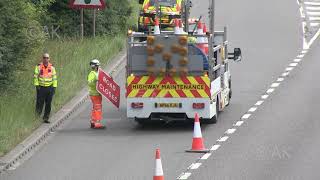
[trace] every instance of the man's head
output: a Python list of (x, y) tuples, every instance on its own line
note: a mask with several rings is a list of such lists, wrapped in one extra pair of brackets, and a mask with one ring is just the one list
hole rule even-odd
[(92, 69), (98, 70), (98, 69), (100, 65), (100, 63), (98, 59), (94, 59), (90, 61), (90, 65)]
[(50, 58), (50, 57), (48, 53), (44, 53), (42, 58), (44, 59), (42, 61), (44, 65), (48, 65)]

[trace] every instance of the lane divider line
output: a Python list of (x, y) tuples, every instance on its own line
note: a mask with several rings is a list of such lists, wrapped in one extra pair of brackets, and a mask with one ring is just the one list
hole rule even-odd
[(213, 152), (217, 151), (222, 145), (220, 144), (225, 142), (230, 138), (230, 135), (233, 135), (237, 130), (237, 128), (241, 127), (251, 116), (258, 108), (258, 106), (261, 106), (264, 102), (264, 101), (270, 97), (270, 96), (281, 84), (294, 68), (298, 66), (304, 56), (308, 51), (307, 49), (302, 49), (301, 54), (296, 57), (299, 57), (292, 60), (293, 62), (289, 64), (289, 66), (285, 68), (285, 70), (281, 75), (281, 76), (276, 79), (276, 81), (271, 84), (270, 87), (260, 98), (246, 113), (241, 116), (240, 120), (236, 121), (233, 125), (233, 127), (228, 129), (224, 132), (224, 136), (221, 136), (216, 142), (220, 143), (216, 144), (211, 147), (210, 152), (206, 153), (199, 158), (187, 168), (187, 170), (180, 175), (177, 179), (178, 180), (186, 180), (192, 175), (192, 171), (198, 170), (202, 164), (212, 156)]
[(256, 102), (255, 106), (259, 106), (263, 104), (264, 101), (262, 100), (260, 100)]
[[(270, 88), (265, 92), (268, 94), (265, 94), (261, 95), (260, 100), (259, 100), (247, 111), (251, 113), (246, 113), (237, 121), (233, 124), (233, 128), (226, 130), (224, 134), (227, 134), (224, 136), (220, 138), (216, 141), (221, 143), (226, 141), (228, 140), (230, 135), (234, 134), (237, 129), (235, 127), (239, 128), (240, 127), (244, 124), (245, 120), (249, 119), (252, 113), (256, 111), (258, 106), (261, 106), (264, 102), (275, 89), (279, 87), (281, 83), (285, 80), (285, 78), (289, 76), (290, 72), (296, 68), (308, 52), (310, 48), (310, 47), (314, 42), (320, 35), (320, 27), (319, 29), (316, 34), (316, 35), (313, 36), (309, 42), (307, 42), (305, 34), (306, 34), (306, 30), (305, 27), (307, 27), (307, 23), (305, 19), (306, 17), (303, 7), (301, 5), (299, 0), (297, 0), (298, 5), (300, 6), (299, 11), (300, 9), (301, 18), (304, 19), (302, 23), (303, 31), (304, 35), (303, 40), (303, 48), (301, 52), (297, 56), (289, 65), (281, 75), (275, 82), (271, 84)], [(186, 172), (184, 172), (177, 178), (178, 180), (183, 179), (187, 179), (193, 174), (189, 171), (191, 166), (194, 169), (198, 169), (203, 163), (198, 162), (200, 161), (204, 162), (204, 161), (209, 159), (212, 155), (212, 153), (221, 147), (221, 144), (214, 144), (211, 149), (209, 153), (204, 154), (201, 158), (198, 159), (196, 163), (200, 164), (199, 166), (194, 164), (194, 163), (189, 167)], [(320, 6), (320, 1), (319, 4)]]

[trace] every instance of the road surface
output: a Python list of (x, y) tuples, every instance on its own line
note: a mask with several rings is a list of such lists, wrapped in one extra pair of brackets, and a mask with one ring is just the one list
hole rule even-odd
[[(123, 90), (122, 95), (122, 102), (119, 110), (113, 108), (110, 103), (104, 102), (104, 116), (108, 121), (108, 127), (104, 130), (93, 130), (89, 128), (89, 117), (91, 105), (88, 100), (72, 117), (70, 121), (50, 138), (45, 146), (31, 158), (16, 169), (1, 176), (2, 180), (17, 180), (21, 179), (34, 180), (74, 180), (100, 179), (113, 180), (138, 180), (151, 179), (154, 171), (154, 158), (155, 148), (160, 148), (165, 178), (172, 180), (177, 178), (181, 173), (189, 171), (188, 167), (204, 154), (184, 153), (191, 145), (193, 126), (186, 124), (179, 124), (159, 125), (142, 128), (126, 119), (126, 112)], [(264, 103), (226, 142), (220, 143), (221, 147), (210, 156), (199, 168), (192, 170), (189, 179), (205, 180), (220, 179), (275, 179), (279, 177), (308, 177), (302, 179), (319, 179), (315, 172), (320, 163), (317, 155), (320, 145), (317, 140), (319, 124), (317, 120), (317, 86), (316, 68), (320, 65), (317, 59), (320, 46), (314, 46), (309, 51), (302, 64), (297, 67)], [(255, 104), (294, 58), (301, 52), (303, 40), (299, 7), (296, 1), (288, 0), (271, 0), (267, 1), (245, 0), (226, 0), (216, 2), (216, 22), (221, 29), (225, 24), (228, 28), (229, 41), (233, 47), (241, 47), (243, 52), (243, 63), (232, 63), (232, 80), (233, 96), (230, 106), (220, 115), (218, 124), (213, 125), (202, 125), (206, 145), (209, 149), (236, 122)], [(207, 12), (208, 4), (206, 0), (202, 0), (194, 3), (193, 16), (199, 16), (201, 12)], [(124, 69), (114, 78), (123, 88), (125, 82)]]

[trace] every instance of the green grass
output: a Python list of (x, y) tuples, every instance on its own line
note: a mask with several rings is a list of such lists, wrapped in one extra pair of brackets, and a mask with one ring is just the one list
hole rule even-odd
[[(90, 60), (96, 58), (100, 60), (103, 67), (107, 64), (111, 57), (115, 55), (123, 48), (125, 36), (123, 35), (108, 37), (98, 37), (94, 39), (84, 39), (83, 41), (75, 40), (53, 41), (46, 42), (43, 47), (38, 49), (27, 58), (24, 63), (24, 67), (15, 72), (14, 82), (10, 85), (11, 89), (8, 91), (0, 93), (0, 157), (8, 152), (41, 125), (41, 119), (36, 119), (34, 114), (35, 108), (35, 89), (33, 85), (33, 73), (35, 65), (41, 62), (42, 53), (48, 51), (51, 57), (51, 61), (57, 69), (58, 77), (58, 87), (53, 102), (52, 114), (58, 110), (76, 94), (81, 89), (86, 86), (86, 81), (87, 75), (90, 70), (89, 64)], [(128, 20), (128, 25), (137, 23), (139, 4), (132, 0), (132, 15)]]
[(53, 102), (53, 109), (52, 114), (62, 107), (67, 102), (82, 88), (86, 86), (86, 78), (90, 69), (89, 64), (90, 60), (96, 58), (100, 60), (103, 66), (115, 55), (123, 48), (125, 36), (118, 35), (114, 37), (98, 37), (94, 39), (85, 39), (82, 41), (77, 40), (51, 41), (45, 43), (44, 48), (40, 48), (36, 51), (32, 53), (31, 57), (26, 60), (25, 64), (25, 68), (15, 72), (15, 81), (12, 85), (13, 89), (7, 92), (2, 92), (0, 96), (0, 112), (1, 116), (0, 123), (0, 156), (2, 156), (25, 138), (34, 130), (41, 125), (41, 120), (35, 118), (34, 114), (35, 102), (35, 89), (32, 83), (33, 73), (35, 65), (41, 61), (42, 54), (44, 51), (48, 51), (51, 57), (51, 61), (57, 69), (58, 79), (58, 87)]

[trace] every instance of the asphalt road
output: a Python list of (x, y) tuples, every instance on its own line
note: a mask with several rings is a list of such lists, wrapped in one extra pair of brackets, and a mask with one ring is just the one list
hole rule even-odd
[[(118, 111), (108, 102), (104, 101), (104, 116), (108, 122), (108, 127), (104, 130), (93, 130), (89, 128), (89, 117), (91, 105), (88, 100), (72, 117), (70, 121), (50, 138), (45, 146), (31, 158), (16, 169), (1, 176), (0, 180), (62, 180), (76, 179), (80, 180), (95, 179), (118, 180), (122, 179), (131, 180), (151, 179), (154, 171), (154, 152), (157, 147), (161, 148), (162, 162), (166, 179), (176, 179), (189, 165), (197, 160), (201, 155), (183, 152), (190, 148), (193, 130), (192, 125), (182, 124), (156, 125), (151, 127), (140, 128), (134, 123), (126, 119), (125, 99), (123, 90), (121, 107)], [(291, 175), (302, 175), (298, 172), (306, 173), (305, 179), (318, 179), (314, 174), (319, 161), (316, 155), (320, 147), (316, 139), (317, 134), (316, 129), (319, 125), (316, 118), (317, 112), (315, 108), (317, 103), (316, 78), (317, 58), (316, 49), (311, 49), (305, 60), (295, 73), (290, 74), (289, 78), (257, 111), (251, 118), (250, 122), (245, 123), (227, 142), (196, 171), (192, 174), (190, 178), (199, 180), (224, 178), (241, 179), (275, 179), (275, 177), (291, 177)], [(232, 63), (232, 76), (233, 98), (229, 107), (220, 115), (218, 124), (202, 126), (206, 146), (210, 147), (254, 104), (283, 70), (302, 49), (302, 35), (299, 8), (295, 1), (287, 0), (271, 0), (267, 1), (245, 0), (225, 0), (216, 2), (216, 22), (221, 29), (225, 24), (229, 31), (229, 41), (233, 47), (241, 47), (243, 52), (243, 63)], [(197, 16), (203, 12), (207, 12), (208, 5), (207, 1), (199, 1), (194, 4), (193, 14)], [(125, 80), (123, 68), (115, 79), (123, 88)]]

